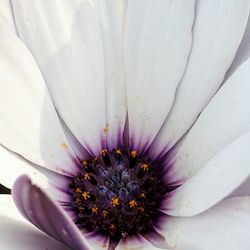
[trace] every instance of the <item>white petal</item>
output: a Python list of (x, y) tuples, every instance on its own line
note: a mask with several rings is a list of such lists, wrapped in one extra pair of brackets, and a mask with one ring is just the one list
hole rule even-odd
[(224, 0), (220, 1), (214, 0), (204, 0), (202, 1), (197, 1), (197, 12), (196, 19), (193, 31), (193, 42), (192, 49), (186, 71), (182, 81), (178, 88), (176, 95), (176, 100), (166, 121), (154, 143), (153, 151), (155, 155), (159, 154), (164, 149), (168, 143), (168, 148), (175, 144), (178, 140), (194, 122), (198, 115), (207, 104), (220, 85), (228, 68), (231, 63), (239, 45), (243, 35), (249, 12), (250, 0)]
[(228, 197), (235, 197), (246, 196), (250, 196), (250, 175), (239, 187), (230, 194), (229, 195)]
[(166, 219), (165, 225), (161, 231), (165, 232), (165, 237), (172, 249), (179, 250), (233, 250), (245, 250), (250, 249), (249, 233), (250, 221), (250, 197), (245, 197), (243, 198), (237, 198), (225, 200), (220, 203), (215, 207), (208, 211), (200, 215), (190, 218), (178, 218), (170, 217)]
[(8, 249), (15, 250), (42, 250), (46, 249), (61, 250), (69, 250), (69, 248), (62, 244), (56, 241), (39, 230), (23, 218), (16, 208), (12, 199), (10, 195), (0, 195), (0, 221), (1, 219), (0, 228), (0, 250), (4, 250)]
[(11, 0), (1, 0), (0, 7), (0, 21), (2, 24), (0, 25), (7, 25), (7, 26), (10, 30), (16, 34), (17, 34), (17, 30), (15, 25), (14, 14), (13, 16), (13, 11), (11, 3)]
[(125, 124), (127, 110), (126, 103), (126, 97), (124, 63), (123, 51), (124, 33), (124, 24), (127, 2), (127, 0), (120, 1), (114, 0), (94, 0), (97, 8), (103, 43), (104, 54), (105, 72), (106, 96), (106, 109), (107, 135), (107, 140), (108, 148), (112, 149), (122, 142), (123, 131)]
[(103, 130), (106, 126), (105, 117), (105, 98), (104, 65), (103, 48), (98, 20), (91, 1), (83, 1), (71, 0), (59, 1), (55, 0), (45, 1), (13, 0), (13, 4), (14, 14), (16, 21), (19, 34), (31, 50), (43, 74), (55, 105), (60, 115), (71, 130), (78, 139), (90, 152), (97, 153), (101, 150), (101, 138), (104, 139), (104, 134)]
[(0, 183), (7, 187), (11, 189), (17, 177), (24, 174), (29, 175), (34, 181), (36, 183), (41, 186), (45, 188), (48, 187), (48, 178), (35, 168), (27, 161), (23, 159), (19, 156), (18, 155), (11, 152), (5, 148), (0, 145), (0, 173), (1, 171), (0, 178)]
[(186, 64), (191, 45), (191, 30), (194, 18), (194, 1), (176, 0), (177, 1), (165, 0), (154, 1), (148, 0), (129, 1), (128, 5), (125, 38), (125, 59), (127, 92), (128, 112), (130, 139), (131, 146), (136, 148), (141, 151), (145, 150), (155, 136), (162, 125), (172, 105), (176, 88), (183, 74)]
[(192, 216), (201, 213), (220, 201), (234, 190), (250, 176), (250, 157), (249, 153), (250, 143), (250, 133), (248, 133), (236, 139), (235, 141), (220, 152), (213, 158), (195, 175), (185, 183), (170, 194), (170, 197), (164, 202), (163, 208), (167, 214), (177, 216)]
[(51, 100), (45, 84), (32, 56), (16, 36), (11, 33), (1, 25), (0, 56), (0, 86), (1, 90), (0, 95), (0, 115), (1, 119), (0, 128), (0, 143), (15, 152), (17, 152), (32, 162), (59, 172), (70, 174), (74, 170), (73, 153), (69, 147)]
[(227, 81), (218, 92), (200, 116), (184, 140), (180, 148), (175, 157), (175, 163), (171, 173), (170, 174), (176, 179), (188, 178), (195, 174), (210, 159), (217, 153), (236, 138), (250, 130), (250, 86), (249, 82), (250, 78), (250, 59), (248, 59)]
[(232, 74), (245, 60), (249, 58), (250, 54), (250, 17), (249, 15), (248, 21), (243, 38), (237, 52), (235, 57), (231, 65), (226, 74), (225, 79), (228, 79)]

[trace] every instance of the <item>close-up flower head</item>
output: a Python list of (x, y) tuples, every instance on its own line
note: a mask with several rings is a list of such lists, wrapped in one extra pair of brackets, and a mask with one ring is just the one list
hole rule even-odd
[(250, 0), (0, 0), (0, 243), (0, 250), (232, 250), (250, 250), (250, 21), (249, 17)]

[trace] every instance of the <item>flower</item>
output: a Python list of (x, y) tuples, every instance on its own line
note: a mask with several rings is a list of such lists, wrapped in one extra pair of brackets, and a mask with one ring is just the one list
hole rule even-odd
[[(6, 249), (99, 249), (123, 249), (125, 244), (128, 249), (249, 249), (248, 233), (250, 202), (248, 177), (250, 172), (249, 155), (250, 138), (249, 129), (250, 125), (249, 84), (250, 73), (249, 46), (249, 17), (250, 2), (245, 0), (198, 1), (170, 0), (117, 1), (113, 0), (43, 1), (13, 0), (1, 2), (0, 79), (1, 88), (0, 99), (0, 139), (1, 183), (11, 188), (14, 202), (19, 211), (27, 220), (22, 219), (9, 196), (1, 195), (1, 214), (0, 235), (1, 245)], [(31, 225), (27, 221), (39, 228), (44, 234)]]

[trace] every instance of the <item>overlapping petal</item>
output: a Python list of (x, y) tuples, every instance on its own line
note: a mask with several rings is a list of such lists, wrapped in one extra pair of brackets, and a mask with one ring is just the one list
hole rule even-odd
[(20, 176), (16, 181), (12, 190), (13, 194), (13, 198), (18, 209), (24, 217), (37, 227), (46, 233), (59, 241), (60, 241), (72, 248), (84, 250), (90, 250), (91, 248), (84, 237), (80, 231), (69, 216), (64, 212), (62, 208), (38, 187), (32, 184), (30, 179), (26, 176)]
[(223, 80), (224, 76), (232, 61), (235, 55), (244, 33), (249, 13), (250, 1), (240, 0), (224, 0), (220, 1), (212, 0), (205, 0), (201, 1), (197, 1), (195, 22), (193, 30), (193, 38), (192, 49), (184, 76), (178, 88), (174, 104), (169, 115), (152, 147), (152, 157), (156, 157), (161, 153), (165, 153), (171, 146), (175, 144), (194, 122), (199, 114), (208, 103), (219, 87)]
[(9, 149), (21, 155), (27, 159), (35, 163), (61, 173), (69, 175), (75, 172), (74, 158), (74, 154), (68, 144), (45, 84), (38, 68), (31, 54), (17, 37), (9, 31), (9, 29), (2, 25), (1, 28), (0, 51), (0, 85), (1, 89), (0, 94), (0, 114), (1, 118), (0, 129), (0, 143)]
[(155, 1), (147, 0), (139, 0), (137, 1), (129, 1), (127, 9), (125, 41), (124, 43), (125, 49), (125, 61), (127, 92), (128, 115), (130, 139), (131, 146), (136, 148), (140, 151), (145, 150), (156, 135), (163, 123), (170, 109), (174, 99), (176, 88), (184, 72), (191, 46), (191, 31), (194, 19), (194, 5), (195, 1), (188, 1), (178, 0), (174, 1), (164, 0)]

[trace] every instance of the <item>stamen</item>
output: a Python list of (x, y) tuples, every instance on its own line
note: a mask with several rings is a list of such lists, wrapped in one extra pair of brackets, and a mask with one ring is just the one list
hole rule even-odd
[(130, 202), (129, 200), (129, 204), (130, 208), (133, 208), (137, 206), (137, 202), (135, 200), (131, 200)]
[(93, 214), (97, 214), (98, 212), (98, 208), (95, 204), (91, 209)]
[(111, 201), (112, 206), (114, 207), (119, 206), (120, 203), (118, 198), (113, 197)]
[(90, 193), (85, 191), (82, 193), (82, 197), (85, 199), (83, 200), (86, 200), (90, 199)]
[(104, 163), (106, 166), (110, 166), (111, 164), (110, 158), (109, 157), (109, 153), (107, 149), (105, 149), (101, 151), (102, 158), (104, 162)]
[(158, 209), (162, 200), (162, 196), (167, 193), (169, 189), (161, 179), (163, 174), (161, 166), (151, 162), (147, 159), (140, 156), (136, 150), (132, 150), (121, 148), (109, 150), (104, 148), (97, 157), (82, 160), (77, 175), (73, 178), (69, 186), (70, 192), (72, 195), (72, 201), (70, 205), (75, 213), (77, 219), (76, 223), (80, 228), (90, 232), (97, 232), (101, 234), (108, 235), (117, 245), (121, 238), (125, 238), (131, 235), (142, 234), (154, 230), (152, 222), (156, 221), (161, 212)]

